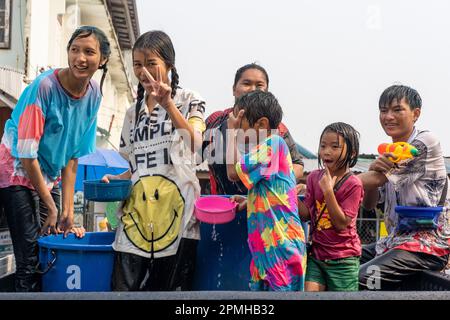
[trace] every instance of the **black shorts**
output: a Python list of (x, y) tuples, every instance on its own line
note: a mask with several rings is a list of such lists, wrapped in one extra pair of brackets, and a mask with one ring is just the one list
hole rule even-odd
[(363, 246), (361, 259), (360, 261), (361, 265), (359, 275), (359, 284), (360, 290), (399, 290), (403, 281), (408, 280), (412, 277), (416, 276), (419, 272), (426, 270), (433, 271), (440, 271), (444, 269), (447, 264), (449, 255), (437, 256), (420, 252), (411, 252), (399, 249), (392, 249), (383, 254), (375, 257), (375, 244)]
[(171, 256), (152, 259), (143, 257), (133, 254), (121, 252), (116, 252), (112, 280), (112, 287), (113, 291), (172, 291), (179, 290), (186, 291), (191, 290), (192, 286), (195, 269), (195, 262), (198, 240), (182, 238), (176, 254)]

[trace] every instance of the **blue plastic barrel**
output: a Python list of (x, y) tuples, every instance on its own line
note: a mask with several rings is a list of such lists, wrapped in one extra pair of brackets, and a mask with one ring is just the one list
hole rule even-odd
[(249, 286), (250, 274), (249, 269), (251, 257), (247, 242), (247, 224), (246, 211), (241, 211), (236, 213), (235, 219), (228, 223), (212, 225), (214, 224), (201, 223), (200, 229), (201, 235), (197, 250), (196, 267), (193, 285), (193, 290), (201, 290), (214, 291), (231, 290), (244, 291), (249, 290)]
[[(247, 240), (248, 236), (247, 223), (247, 215), (246, 210), (236, 213), (235, 219), (228, 223), (212, 225), (214, 224), (201, 223), (200, 229), (201, 235), (197, 250), (196, 267), (193, 284), (193, 290), (203, 290), (212, 291), (214, 290), (245, 291), (249, 290), (251, 254), (249, 250)], [(305, 229), (307, 224), (302, 223)]]
[(114, 232), (88, 232), (82, 239), (76, 238), (74, 234), (69, 234), (64, 240), (63, 235), (53, 235), (42, 237), (38, 240), (39, 248), (39, 260), (43, 274), (42, 281), (42, 291), (47, 292), (68, 292), (111, 291), (111, 279), (113, 266), (114, 254), (112, 247), (114, 236)]

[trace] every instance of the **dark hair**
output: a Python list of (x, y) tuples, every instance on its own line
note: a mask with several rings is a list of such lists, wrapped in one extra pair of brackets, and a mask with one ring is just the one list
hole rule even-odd
[(106, 58), (106, 62), (98, 68), (103, 70), (103, 72), (100, 84), (100, 91), (103, 96), (102, 89), (103, 83), (106, 76), (108, 70), (107, 63), (111, 54), (110, 44), (108, 39), (104, 32), (98, 28), (94, 26), (81, 26), (74, 31), (68, 43), (67, 47), (67, 51), (69, 51), (70, 47), (75, 39), (80, 38), (85, 38), (91, 36), (89, 35), (94, 35), (97, 40), (98, 40), (102, 57)]
[(255, 63), (251, 63), (240, 67), (236, 72), (233, 87), (235, 87), (241, 78), (243, 73), (248, 70), (250, 69), (254, 69), (258, 70), (263, 73), (266, 79), (267, 85), (268, 88), (269, 86), (269, 78), (267, 73), (265, 69), (261, 66)]
[[(335, 132), (342, 137), (347, 147), (347, 150), (344, 158), (337, 164), (339, 169), (347, 165), (351, 168), (356, 165), (359, 153), (359, 132), (354, 129), (351, 125), (341, 122), (337, 122), (326, 126), (321, 135), (319, 141), (321, 141), (323, 136), (326, 132)], [(322, 167), (322, 160), (318, 151), (318, 162), (320, 167)], [(320, 151), (320, 145), (318, 150)]]
[[(179, 81), (179, 76), (176, 69), (175, 64), (175, 51), (171, 40), (169, 36), (162, 31), (156, 30), (154, 31), (150, 31), (143, 34), (138, 38), (134, 44), (133, 49), (133, 54), (135, 50), (144, 50), (146, 49), (151, 51), (158, 55), (171, 70), (171, 86), (172, 90), (171, 95), (172, 99), (175, 96)], [(137, 102), (143, 99), (145, 91), (142, 85), (139, 82), (137, 96)]]
[(244, 109), (245, 113), (244, 115), (252, 127), (260, 118), (265, 117), (269, 120), (270, 128), (275, 130), (279, 125), (282, 119), (283, 113), (282, 109), (278, 101), (272, 93), (258, 90), (244, 94), (236, 99), (235, 105), (239, 110)]
[(393, 85), (384, 90), (380, 97), (379, 102), (379, 109), (386, 106), (390, 106), (395, 99), (399, 103), (404, 97), (407, 104), (408, 103), (412, 111), (417, 108), (421, 109), (422, 104), (422, 100), (418, 92), (414, 89), (410, 87), (402, 85)]

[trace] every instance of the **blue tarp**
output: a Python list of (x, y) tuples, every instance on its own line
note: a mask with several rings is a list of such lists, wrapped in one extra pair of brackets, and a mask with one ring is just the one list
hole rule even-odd
[(83, 191), (83, 180), (92, 180), (101, 179), (106, 174), (120, 174), (128, 169), (128, 163), (117, 151), (101, 148), (97, 148), (95, 153), (84, 156), (78, 159), (78, 167), (75, 185), (75, 191)]

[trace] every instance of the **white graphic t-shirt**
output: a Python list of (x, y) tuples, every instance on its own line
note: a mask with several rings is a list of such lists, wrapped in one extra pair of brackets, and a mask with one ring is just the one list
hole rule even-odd
[[(132, 194), (119, 211), (120, 223), (116, 231), (116, 237), (112, 247), (117, 251), (130, 253), (145, 257), (162, 257), (176, 254), (180, 238), (200, 239), (199, 223), (193, 215), (195, 201), (200, 195), (200, 185), (195, 171), (196, 159), (189, 146), (188, 139), (183, 139), (185, 135), (174, 127), (168, 114), (162, 106), (156, 105), (150, 115), (144, 98), (136, 121), (136, 105), (131, 106), (128, 110), (125, 117), (121, 137), (120, 152), (123, 157), (129, 161), (133, 189)], [(176, 106), (196, 131), (204, 132), (204, 120), (205, 102), (197, 93), (180, 88), (173, 99)]]

